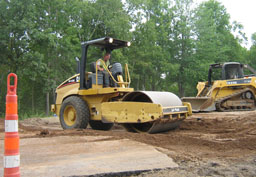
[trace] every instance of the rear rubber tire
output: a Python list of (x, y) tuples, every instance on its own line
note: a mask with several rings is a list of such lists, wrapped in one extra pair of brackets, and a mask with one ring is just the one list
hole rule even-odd
[[(88, 125), (90, 118), (90, 112), (89, 108), (87, 104), (84, 100), (77, 96), (70, 96), (63, 101), (60, 111), (60, 123), (63, 129), (85, 129)], [(71, 121), (67, 121), (67, 117), (69, 116), (67, 112), (70, 111), (66, 109), (71, 109), (72, 114), (73, 118)]]
[(112, 128), (114, 124), (112, 123), (104, 123), (100, 121), (92, 120), (89, 121), (89, 125), (90, 125), (92, 129), (97, 130), (102, 130), (106, 131), (111, 129)]

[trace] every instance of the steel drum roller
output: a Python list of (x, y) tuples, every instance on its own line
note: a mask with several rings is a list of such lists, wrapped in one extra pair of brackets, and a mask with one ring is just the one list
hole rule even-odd
[[(179, 97), (172, 93), (168, 92), (147, 91), (135, 91), (137, 92), (132, 92), (127, 94), (123, 99), (122, 101), (144, 102), (146, 102), (158, 104), (162, 105), (164, 107), (179, 106), (183, 106), (182, 102)], [(134, 132), (143, 132), (154, 133), (166, 131), (177, 128), (182, 120), (176, 120), (174, 121), (166, 122), (156, 121), (145, 123), (134, 123), (126, 124), (122, 125), (129, 131)]]

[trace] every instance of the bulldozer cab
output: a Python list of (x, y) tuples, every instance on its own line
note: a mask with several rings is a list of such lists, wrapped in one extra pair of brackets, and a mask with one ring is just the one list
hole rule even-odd
[[(79, 65), (80, 81), (80, 85), (79, 89), (81, 90), (85, 90), (90, 88), (89, 83), (87, 83), (86, 74), (87, 59), (87, 55), (89, 47), (90, 46), (98, 47), (105, 51), (110, 52), (116, 49), (122, 48), (124, 47), (128, 47), (132, 44), (130, 42), (112, 38), (110, 37), (105, 37), (103, 38), (97, 39), (85, 42), (82, 43), (82, 54), (81, 59)], [(125, 67), (125, 75), (126, 79), (124, 82), (121, 77), (121, 79), (117, 80), (117, 76), (113, 76), (112, 72), (108, 69), (107, 70), (107, 71), (114, 82), (120, 86), (128, 86), (130, 83), (130, 78), (127, 64)], [(92, 69), (95, 73), (95, 77), (96, 79), (95, 84), (98, 85), (98, 73), (95, 64), (91, 66)], [(101, 60), (104, 65), (105, 65), (105, 62)], [(115, 67), (118, 68), (118, 66), (116, 63)], [(92, 68), (93, 67), (95, 67), (95, 70)]]
[(233, 79), (242, 78), (244, 77), (243, 70), (243, 65), (239, 63), (226, 63), (228, 64), (224, 64), (223, 67), (223, 75), (224, 79), (223, 80)]
[(225, 62), (227, 63), (219, 64), (214, 64), (210, 65), (208, 76), (208, 84), (211, 85), (213, 80), (224, 80), (235, 79), (242, 78), (244, 77), (243, 70), (243, 64), (241, 64), (237, 62)]

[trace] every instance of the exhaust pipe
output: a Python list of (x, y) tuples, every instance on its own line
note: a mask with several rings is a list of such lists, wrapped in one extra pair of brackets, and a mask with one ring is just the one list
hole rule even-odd
[(81, 73), (80, 72), (80, 61), (78, 57), (75, 57), (75, 59), (77, 63), (77, 74)]

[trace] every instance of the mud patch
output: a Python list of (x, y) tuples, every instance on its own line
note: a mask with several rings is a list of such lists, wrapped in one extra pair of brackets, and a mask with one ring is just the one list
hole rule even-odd
[[(241, 112), (224, 112), (202, 113), (195, 114), (183, 122), (178, 129), (169, 132), (156, 134), (136, 133), (130, 133), (125, 131), (120, 125), (116, 125), (109, 131), (97, 131), (90, 128), (83, 130), (62, 130), (60, 126), (57, 118), (45, 119), (28, 119), (20, 122), (19, 126), (21, 138), (32, 138), (37, 137), (42, 138), (49, 137), (54, 138), (60, 136), (108, 136), (104, 141), (108, 141), (124, 139), (128, 139), (154, 146), (159, 150), (175, 160), (180, 166), (178, 171), (171, 170), (167, 170), (144, 172), (139, 175), (146, 173), (146, 176), (232, 176), (256, 176), (256, 111)], [(0, 129), (4, 128), (4, 120), (0, 118)], [(102, 141), (100, 139), (96, 141)], [(137, 174), (131, 174), (136, 176)]]

